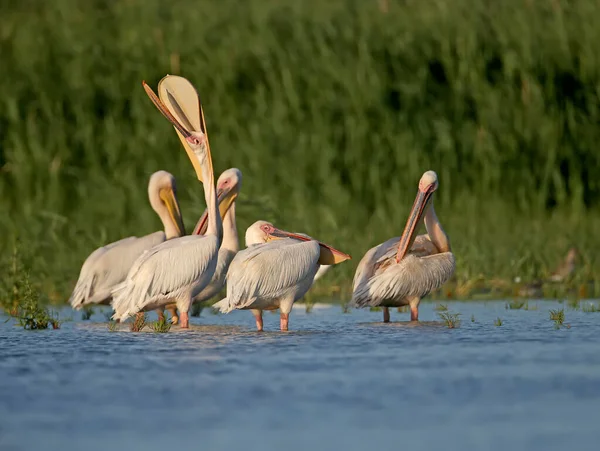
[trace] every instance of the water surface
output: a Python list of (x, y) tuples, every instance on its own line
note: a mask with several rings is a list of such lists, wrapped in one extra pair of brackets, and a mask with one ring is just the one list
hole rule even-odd
[[(204, 309), (200, 318), (192, 318), (192, 330), (163, 334), (108, 331), (103, 313), (94, 314), (91, 321), (80, 321), (80, 313), (66, 309), (60, 314), (74, 317), (59, 330), (26, 332), (7, 323), (0, 326), (0, 450), (7, 451), (42, 449), (67, 451), (125, 449), (133, 450), (200, 449), (290, 450), (325, 449), (495, 450), (522, 449), (531, 450), (598, 449), (600, 438), (600, 313), (575, 312), (556, 302), (530, 302), (537, 310), (506, 310), (504, 302), (448, 303), (450, 311), (463, 314), (461, 328), (448, 330), (440, 321), (432, 303), (421, 304), (421, 325), (407, 323), (410, 314), (392, 311), (392, 324), (381, 324), (382, 313), (364, 310), (343, 314), (339, 306), (316, 308), (309, 314), (299, 304), (290, 317), (290, 333), (278, 332), (278, 315), (265, 312), (265, 333), (255, 333), (253, 317), (248, 311), (216, 316)], [(550, 308), (564, 308), (569, 328), (555, 329), (547, 314)], [(504, 321), (501, 327), (493, 325), (498, 316)]]

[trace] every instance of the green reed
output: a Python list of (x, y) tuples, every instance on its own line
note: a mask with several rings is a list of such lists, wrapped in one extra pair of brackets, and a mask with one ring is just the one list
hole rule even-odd
[(154, 87), (165, 73), (185, 75), (202, 94), (216, 172), (235, 166), (246, 176), (237, 211), (240, 234), (257, 219), (271, 220), (283, 228), (305, 232), (354, 256), (323, 279), (332, 286), (349, 287), (356, 264), (368, 248), (401, 233), (420, 176), (426, 169), (436, 169), (441, 181), (434, 203), (457, 257), (456, 277), (436, 297), (473, 297), (480, 280), (495, 293), (511, 295), (513, 276), (528, 280), (547, 276), (571, 244), (581, 249), (583, 265), (566, 289), (598, 293), (598, 249), (600, 187), (594, 180), (600, 168), (596, 146), (600, 139), (597, 44), (600, 40), (600, 5), (590, 0), (578, 2), (466, 1), (451, 5), (445, 0), (391, 1), (385, 13), (376, 1), (211, 0), (90, 2), (58, 0), (51, 2), (3, 2), (0, 6), (0, 50), (3, 66), (0, 89), (0, 211), (0, 256), (7, 265), (11, 238), (18, 231), (30, 255), (32, 280), (55, 303), (66, 302), (85, 258), (94, 248), (124, 237), (157, 231), (161, 225), (147, 202), (147, 177), (162, 168), (178, 177), (178, 193), (188, 230), (203, 210), (203, 192), (173, 130), (150, 103), (139, 83), (145, 79)]
[(443, 312), (439, 312), (438, 315), (447, 327), (451, 329), (460, 327), (461, 322), (460, 317), (461, 313), (453, 313), (445, 311)]

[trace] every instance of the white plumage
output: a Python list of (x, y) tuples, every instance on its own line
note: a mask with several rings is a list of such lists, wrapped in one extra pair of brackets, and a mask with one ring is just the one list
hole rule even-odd
[[(432, 291), (439, 288), (452, 277), (455, 269), (455, 258), (450, 249), (449, 239), (443, 230), (434, 210), (431, 198), (438, 186), (437, 175), (432, 170), (423, 174), (419, 184), (419, 190), (402, 236), (393, 238), (367, 251), (358, 265), (353, 282), (353, 293), (351, 305), (358, 308), (380, 306), (384, 308), (384, 323), (389, 321), (389, 307), (411, 305), (411, 320), (418, 320), (418, 306), (421, 299)], [(414, 237), (423, 213), (425, 224), (428, 234)]]
[(239, 252), (232, 261), (227, 276), (227, 297), (213, 306), (225, 314), (235, 309), (250, 309), (255, 316), (258, 331), (263, 330), (262, 310), (280, 309), (280, 330), (287, 330), (289, 317), (294, 302), (302, 298), (312, 285), (316, 274), (320, 267), (335, 264), (350, 258), (350, 256), (339, 251), (304, 234), (292, 233), (278, 229), (266, 221), (258, 221), (246, 230), (246, 242), (247, 248)]
[[(120, 283), (124, 281), (129, 270), (138, 257), (148, 250), (170, 238), (181, 236), (184, 232), (176, 196), (174, 177), (166, 171), (158, 171), (151, 176), (148, 188), (150, 203), (161, 219), (166, 230), (139, 237), (131, 237), (125, 238), (97, 249), (88, 257), (82, 266), (78, 280), (69, 300), (72, 307), (78, 309), (85, 305), (92, 304), (109, 304), (112, 298), (111, 291)], [(171, 203), (171, 212), (165, 204), (165, 200)]]
[(231, 263), (227, 277), (227, 297), (215, 305), (222, 313), (227, 313), (235, 309), (270, 309), (281, 308), (283, 313), (289, 313), (294, 302), (301, 298), (309, 290), (319, 266), (320, 247), (318, 241), (309, 241), (301, 242), (291, 238), (287, 238), (262, 244), (255, 244), (239, 252)]
[(199, 292), (208, 285), (216, 269), (219, 240), (216, 235), (191, 235), (167, 241), (153, 248), (144, 254), (134, 263), (124, 283), (117, 287), (114, 291), (113, 307), (115, 311), (114, 318), (122, 320), (139, 312), (162, 307), (175, 300), (179, 310), (187, 312), (193, 296)]
[[(418, 251), (421, 246), (413, 246), (409, 254), (398, 263), (394, 261), (397, 251), (400, 237), (395, 237), (368, 251), (359, 264), (353, 283), (353, 295), (352, 304), (356, 307), (363, 307), (384, 306), (391, 307), (409, 304), (409, 299), (413, 297), (421, 298), (443, 285), (453, 274), (455, 267), (455, 260), (452, 252), (441, 252), (437, 250), (428, 255)], [(414, 241), (430, 241), (426, 235), (421, 235)]]
[[(137, 259), (128, 274), (124, 283), (114, 290), (113, 307), (115, 311), (113, 318), (122, 320), (141, 311), (162, 307), (174, 302), (180, 311), (180, 323), (182, 328), (189, 328), (189, 312), (193, 297), (209, 284), (214, 274), (223, 233), (215, 186), (211, 154), (201, 106), (195, 90), (189, 81), (179, 76), (168, 76), (162, 79), (159, 88), (173, 110), (173, 114), (144, 82), (144, 88), (154, 104), (169, 121), (173, 124), (197, 169), (198, 178), (203, 182), (207, 211), (207, 228), (206, 235), (193, 235), (174, 239), (157, 246)], [(188, 127), (194, 126), (197, 130), (189, 130), (183, 126), (182, 121)]]

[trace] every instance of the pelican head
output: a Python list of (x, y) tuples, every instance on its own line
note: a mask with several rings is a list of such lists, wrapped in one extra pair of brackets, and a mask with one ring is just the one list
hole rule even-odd
[[(245, 238), (247, 247), (254, 244), (266, 243), (273, 240), (288, 238), (304, 241), (313, 241), (313, 239), (307, 235), (288, 232), (277, 228), (267, 221), (257, 221), (247, 229)], [(319, 264), (324, 265), (331, 265), (339, 263), (352, 258), (351, 256), (333, 248), (331, 246), (316, 240), (319, 244), (321, 249)]]
[[(171, 93), (165, 85), (164, 88), (167, 101), (171, 108), (175, 112), (175, 116), (165, 104), (152, 90), (145, 81), (142, 84), (148, 96), (156, 107), (171, 123), (178, 133), (195, 168), (199, 180), (203, 182), (202, 169), (202, 165), (206, 164), (208, 169), (207, 173), (213, 174), (213, 167), (202, 107), (196, 94), (192, 96), (192, 92), (195, 93), (195, 89), (188, 81), (181, 77), (170, 77), (179, 80), (178, 90), (187, 94), (186, 99), (178, 102), (176, 98), (176, 93), (175, 86), (172, 87), (173, 91)], [(188, 108), (195, 111), (198, 117), (198, 125), (193, 124), (190, 117), (184, 111), (186, 105), (185, 101), (192, 102), (193, 106)], [(167, 77), (160, 81), (163, 83)], [(191, 96), (195, 100), (190, 100)], [(197, 157), (193, 158), (192, 154)]]
[(148, 189), (149, 199), (152, 207), (162, 219), (165, 212), (168, 217), (175, 228), (179, 237), (185, 235), (185, 229), (179, 205), (176, 194), (176, 185), (174, 176), (168, 172), (162, 170), (154, 173), (150, 178)]
[[(237, 197), (241, 188), (242, 178), (242, 174), (240, 170), (236, 168), (230, 168), (221, 174), (217, 181), (216, 188), (217, 196), (221, 218), (224, 219), (231, 206)], [(200, 218), (193, 232), (193, 234), (203, 235), (206, 231), (208, 224), (208, 208)]]
[(410, 213), (402, 235), (400, 241), (396, 258), (397, 263), (402, 260), (414, 242), (415, 234), (421, 219), (428, 206), (432, 196), (438, 187), (438, 181), (437, 174), (433, 171), (427, 171), (422, 176), (419, 182), (417, 195)]

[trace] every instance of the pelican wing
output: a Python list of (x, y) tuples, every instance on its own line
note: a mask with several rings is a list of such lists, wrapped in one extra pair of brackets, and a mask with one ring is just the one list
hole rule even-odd
[(384, 258), (391, 253), (395, 256), (400, 237), (394, 237), (381, 244), (374, 247), (367, 251), (359, 263), (353, 281), (353, 290), (355, 291), (359, 286), (364, 284), (375, 275), (378, 263), (386, 259)]
[(183, 290), (190, 289), (195, 282), (209, 270), (211, 265), (213, 273), (219, 245), (217, 237), (213, 235), (200, 236), (192, 235), (169, 240), (153, 248), (139, 257), (132, 266), (125, 281), (113, 290), (114, 300), (115, 318), (123, 319), (142, 310), (149, 304), (158, 299), (169, 299)]
[[(317, 272), (314, 277), (313, 282), (313, 283), (320, 278), (327, 272), (330, 270), (333, 265), (320, 265), (320, 266)], [(306, 234), (299, 232), (291, 232), (297, 235), (303, 236), (309, 239), (313, 240), (313, 238)]]
[(165, 241), (165, 233), (160, 231), (141, 237), (129, 237), (96, 249), (85, 261), (80, 272), (79, 278), (69, 300), (73, 308), (79, 308), (84, 304), (101, 303), (110, 300), (112, 288), (125, 280), (129, 270), (138, 257), (147, 250)]
[(216, 269), (210, 283), (199, 293), (194, 297), (193, 302), (201, 302), (206, 301), (217, 295), (221, 291), (225, 284), (226, 276), (231, 263), (236, 254), (235, 251), (221, 247), (218, 254), (218, 259)]
[(387, 300), (403, 299), (410, 296), (422, 297), (444, 284), (454, 274), (455, 264), (454, 255), (450, 252), (446, 252), (424, 257), (420, 257), (410, 254), (398, 263), (395, 262), (382, 271), (378, 272), (364, 283), (359, 284), (353, 294), (353, 304), (358, 307), (377, 306)]
[(224, 313), (249, 306), (258, 298), (278, 298), (284, 295), (287, 291), (308, 278), (313, 278), (317, 269), (320, 252), (320, 247), (318, 241), (309, 241), (303, 242), (292, 239), (282, 239), (263, 244), (253, 245), (238, 253), (231, 264), (227, 276), (227, 298), (219, 302), (217, 307)]

